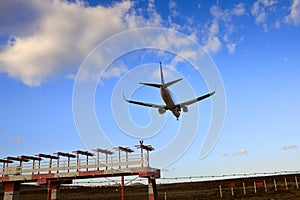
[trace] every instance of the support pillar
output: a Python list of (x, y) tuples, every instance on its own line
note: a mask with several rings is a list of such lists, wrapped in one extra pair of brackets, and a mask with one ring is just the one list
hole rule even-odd
[(60, 198), (60, 182), (58, 181), (48, 181), (48, 191), (47, 200), (59, 200)]
[(3, 185), (5, 185), (4, 192), (4, 198), (2, 199), (7, 200), (19, 200), (20, 194), (20, 182), (7, 182)]
[(149, 195), (148, 199), (151, 200), (156, 200), (157, 198), (157, 191), (156, 182), (155, 178), (153, 178), (149, 177), (148, 180), (148, 197)]
[(124, 200), (125, 200), (125, 191), (124, 180), (124, 176), (121, 176), (121, 199)]

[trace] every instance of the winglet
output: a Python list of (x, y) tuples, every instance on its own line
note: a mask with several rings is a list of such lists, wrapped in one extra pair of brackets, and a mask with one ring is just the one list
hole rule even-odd
[(128, 99), (126, 99), (124, 92), (123, 95), (124, 100), (128, 102)]

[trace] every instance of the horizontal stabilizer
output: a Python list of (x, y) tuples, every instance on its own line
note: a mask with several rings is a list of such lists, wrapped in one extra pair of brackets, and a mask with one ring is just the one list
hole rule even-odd
[(174, 84), (174, 83), (178, 83), (177, 82), (182, 80), (182, 78), (172, 81), (169, 82), (163, 85), (166, 87), (168, 87)]
[(161, 87), (161, 84), (147, 83), (140, 82), (140, 84), (142, 84), (148, 86), (159, 88)]

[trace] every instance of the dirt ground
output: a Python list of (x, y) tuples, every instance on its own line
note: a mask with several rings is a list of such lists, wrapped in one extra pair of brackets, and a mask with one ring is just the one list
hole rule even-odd
[[(300, 178), (299, 174), (287, 175), (262, 177), (234, 179), (211, 181), (194, 182), (188, 183), (164, 184), (157, 185), (158, 199), (176, 200), (215, 199), (246, 199), (253, 200), (257, 199), (262, 200), (267, 200), (275, 199), (273, 200), (292, 199), (300, 199), (300, 189), (297, 188), (298, 176), (300, 182)], [(92, 187), (64, 188), (60, 190), (60, 199), (63, 200), (110, 200), (117, 200), (121, 199), (121, 191), (120, 187), (106, 187)], [(20, 193), (20, 200), (38, 200), (47, 199), (47, 191), (46, 187), (41, 188), (41, 187), (30, 188), (23, 186)], [(139, 200), (148, 199), (148, 185), (139, 185), (137, 186), (125, 186), (125, 200)], [(0, 193), (0, 199), (4, 198), (1, 188)], [(276, 183), (276, 187), (275, 188), (274, 179)], [(254, 184), (256, 187), (256, 193), (255, 190)]]

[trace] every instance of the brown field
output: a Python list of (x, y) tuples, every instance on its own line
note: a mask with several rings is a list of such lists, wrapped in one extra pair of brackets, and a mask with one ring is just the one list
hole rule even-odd
[[(176, 200), (215, 199), (251, 199), (251, 200), (258, 199), (269, 199), (279, 200), (284, 199), (300, 199), (300, 191), (297, 187), (295, 179), (300, 174), (284, 175), (260, 177), (231, 179), (224, 180), (206, 181), (185, 183), (163, 184), (157, 185), (158, 195), (158, 199)], [(60, 199), (65, 200), (81, 200), (85, 199), (94, 200), (98, 199), (103, 200), (117, 200), (121, 199), (121, 191), (120, 187), (106, 187), (91, 187), (65, 188), (61, 189)], [(46, 199), (47, 193), (46, 187), (28, 187), (22, 186), (20, 200), (33, 200)], [(125, 200), (139, 200), (148, 199), (148, 185), (139, 185), (137, 186), (125, 186)], [(254, 190), (254, 182), (258, 183), (257, 193)], [(0, 199), (3, 199), (3, 188), (0, 189)], [(275, 192), (274, 181), (276, 180), (277, 190)], [(265, 181), (267, 186), (267, 192), (263, 184), (264, 180)], [(246, 194), (244, 195), (243, 182), (245, 185)], [(220, 184), (222, 188), (222, 198), (220, 195)], [(232, 197), (232, 190), (229, 186), (234, 186), (233, 190), (234, 194)], [(285, 183), (285, 178), (287, 181), (287, 187)]]

